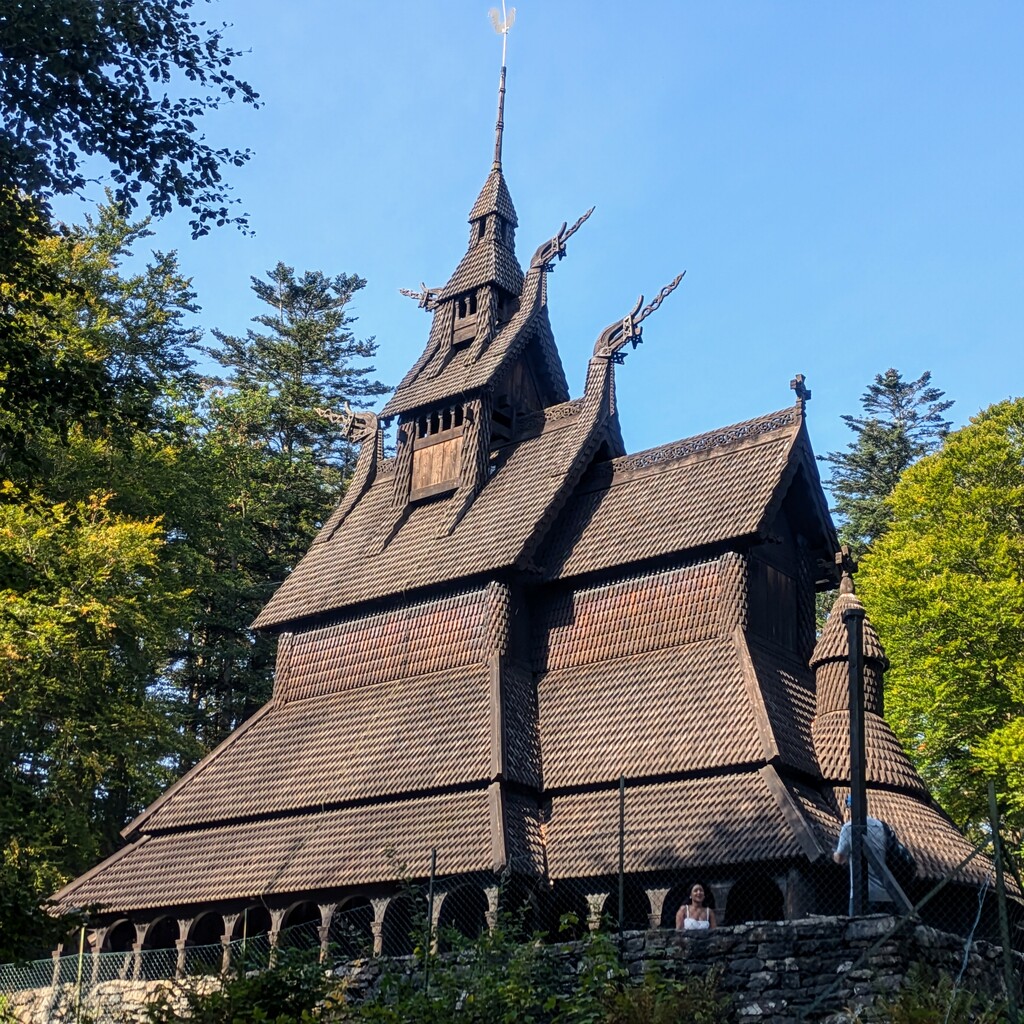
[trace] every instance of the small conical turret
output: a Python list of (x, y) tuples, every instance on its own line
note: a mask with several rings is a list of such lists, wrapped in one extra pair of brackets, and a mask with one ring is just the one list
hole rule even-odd
[[(850, 608), (864, 608), (856, 594), (851, 573), (844, 570), (837, 598), (816, 644), (809, 663), (816, 676), (817, 699), (816, 708), (818, 714), (848, 709), (849, 703), (849, 636), (843, 613)], [(865, 689), (865, 711), (880, 715), (883, 711), (882, 676), (890, 666), (879, 638), (869, 618), (865, 615), (863, 629), (863, 646)]]
[[(844, 566), (839, 593), (810, 659), (816, 682), (816, 713), (812, 725), (812, 735), (816, 753), (824, 779), (835, 786), (848, 786), (850, 777), (849, 646), (848, 626), (843, 620), (845, 610), (864, 607), (855, 593), (850, 567)], [(887, 722), (883, 719), (883, 675), (889, 663), (877, 633), (865, 613), (863, 621), (863, 646), (865, 725), (865, 748), (868, 786), (879, 785), (922, 794), (926, 791)]]

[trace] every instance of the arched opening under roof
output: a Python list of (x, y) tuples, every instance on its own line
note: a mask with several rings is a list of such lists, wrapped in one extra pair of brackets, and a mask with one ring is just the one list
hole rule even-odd
[(220, 945), (225, 923), (221, 914), (212, 912), (205, 912), (195, 918), (188, 933), (187, 946), (194, 947)]
[[(642, 883), (638, 880), (627, 877), (624, 884), (623, 931), (647, 931), (650, 927), (650, 915), (651, 911), (650, 900)], [(605, 911), (618, 923), (618, 895), (616, 890), (606, 903)]]
[(328, 939), (331, 956), (339, 960), (350, 960), (368, 957), (373, 953), (373, 935), (371, 925), (374, 919), (373, 906), (368, 898), (354, 895), (336, 908), (330, 922)]
[(133, 922), (125, 918), (116, 922), (106, 931), (99, 951), (104, 954), (121, 954), (122, 958), (119, 962), (114, 956), (106, 960), (104, 968), (106, 975), (112, 977), (127, 978), (131, 972), (134, 959), (133, 951), (137, 933)]
[(485, 894), (479, 886), (471, 884), (464, 884), (448, 892), (444, 899), (438, 919), (437, 927), (439, 948), (443, 951), (458, 946), (461, 940), (473, 941), (488, 929), (486, 914), (488, 907), (488, 902)]
[(404, 895), (391, 898), (384, 913), (382, 924), (382, 954), (388, 956), (406, 956), (412, 954), (414, 946), (414, 929), (423, 929), (422, 914), (416, 914), (416, 908), (411, 897)]
[(589, 908), (586, 898), (580, 888), (570, 882), (557, 882), (553, 888), (545, 930), (550, 940), (567, 940), (580, 939), (588, 933)]
[(292, 906), (285, 915), (278, 940), (278, 947), (296, 949), (317, 949), (320, 944), (319, 930), (322, 919), (318, 904), (308, 901), (303, 901)]
[(725, 923), (732, 925), (753, 921), (780, 921), (785, 919), (785, 905), (784, 894), (772, 876), (763, 870), (754, 869), (741, 876), (730, 889)]
[(231, 937), (232, 943), (240, 945), (244, 943), (247, 952), (269, 951), (269, 934), (272, 924), (270, 912), (266, 907), (260, 904), (253, 904), (243, 909), (239, 914), (233, 928)]
[(685, 882), (678, 884), (670, 889), (666, 896), (663, 904), (660, 924), (662, 928), (674, 929), (676, 925), (676, 917), (679, 910), (683, 905), (690, 902), (690, 894), (695, 884), (700, 884), (705, 892), (704, 905), (716, 912), (717, 923), (722, 924), (721, 918), (717, 908), (713, 891), (704, 879), (698, 878), (688, 878)]
[(177, 944), (180, 934), (179, 922), (173, 917), (166, 916), (154, 920), (147, 929), (139, 959), (139, 978), (147, 981), (174, 978), (178, 967), (178, 951)]
[(131, 951), (136, 940), (136, 931), (133, 922), (127, 919), (122, 919), (109, 928), (104, 937), (101, 948), (101, 952), (119, 953)]
[(222, 936), (224, 929), (223, 917), (219, 913), (205, 912), (195, 918), (190, 928), (186, 942), (186, 974), (215, 971), (220, 968), (223, 957)]
[(142, 948), (146, 950), (163, 950), (176, 949), (180, 931), (177, 920), (168, 916), (164, 916), (153, 921), (147, 929)]
[(499, 908), (498, 927), (519, 941), (527, 941), (536, 931), (544, 929), (548, 915), (545, 910), (545, 905), (549, 899), (546, 887), (541, 887), (537, 880), (528, 880), (516, 875), (502, 889), (499, 895)]

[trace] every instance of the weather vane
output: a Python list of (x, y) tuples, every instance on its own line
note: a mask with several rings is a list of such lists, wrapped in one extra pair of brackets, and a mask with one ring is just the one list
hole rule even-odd
[(496, 8), (491, 8), (489, 12), (490, 18), (496, 32), (502, 36), (502, 62), (499, 81), (498, 104), (497, 118), (495, 132), (495, 144), (493, 170), (500, 170), (501, 166), (502, 137), (503, 133), (503, 114), (505, 91), (507, 36), (515, 20), (516, 8), (510, 8), (506, 14), (505, 1), (502, 0), (502, 10), (500, 18)]
[(489, 15), (496, 32), (502, 36), (502, 67), (506, 66), (507, 36), (516, 19), (516, 8), (511, 8), (506, 12), (505, 0), (502, 0), (501, 16), (496, 8), (490, 8)]

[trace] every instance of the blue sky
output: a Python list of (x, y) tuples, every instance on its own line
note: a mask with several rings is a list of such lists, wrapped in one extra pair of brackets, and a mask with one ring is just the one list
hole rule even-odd
[[(953, 399), (957, 424), (991, 402), (1022, 393), (1024, 317), (1024, 3), (1016, 2), (703, 2), (521, 0), (509, 42), (504, 169), (519, 216), (518, 245), (521, 262), (562, 223), (597, 205), (549, 283), (551, 316), (573, 395), (580, 394), (586, 361), (598, 332), (685, 268), (684, 283), (646, 324), (645, 342), (618, 371), (620, 411), (627, 446), (634, 451), (789, 405), (788, 380), (800, 370), (814, 393), (809, 412), (812, 441), (819, 453), (845, 445), (851, 436), (841, 423), (875, 373), (894, 365), (910, 378), (927, 369)], [(257, 234), (250, 238), (228, 228), (193, 243), (182, 215), (158, 223), (154, 247), (177, 250), (198, 291), (204, 325), (239, 334), (258, 311), (248, 282), (281, 259), (299, 269), (360, 273), (370, 282), (354, 303), (358, 332), (378, 338), (380, 377), (394, 386), (425, 343), (429, 318), (397, 289), (445, 282), (466, 247), (468, 212), (489, 168), (501, 46), (487, 19), (488, 0), (449, 0), (431, 5), (400, 0), (219, 0), (199, 16), (230, 22), (229, 41), (249, 51), (236, 68), (262, 95), (263, 110), (232, 106), (205, 120), (211, 141), (254, 149), (254, 160), (229, 175)]]

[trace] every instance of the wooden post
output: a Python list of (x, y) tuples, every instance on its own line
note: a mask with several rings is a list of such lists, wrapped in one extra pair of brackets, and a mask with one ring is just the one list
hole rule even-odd
[(863, 607), (852, 607), (843, 612), (843, 620), (848, 630), (849, 664), (850, 756), (851, 808), (851, 865), (852, 895), (850, 911), (853, 916), (860, 916), (865, 912), (866, 904), (867, 876), (864, 852), (867, 813), (866, 796), (863, 655), (863, 625), (865, 614)]
[(1011, 1024), (1018, 1024), (1019, 1018), (1016, 994), (1016, 981), (1013, 965), (1013, 955), (1011, 946), (1001, 840), (999, 828), (999, 817), (994, 780), (990, 778), (988, 785), (989, 805), (995, 868), (1001, 942), (1006, 990), (1008, 1018)]
[(429, 971), (431, 955), (433, 951), (434, 937), (434, 891), (437, 856), (437, 851), (435, 846), (431, 851), (428, 893), (427, 930), (424, 953), (424, 991), (429, 992)]
[(624, 890), (624, 864), (625, 842), (625, 775), (621, 773), (619, 783), (619, 852), (618, 875), (618, 934), (622, 934), (624, 927), (625, 899)]

